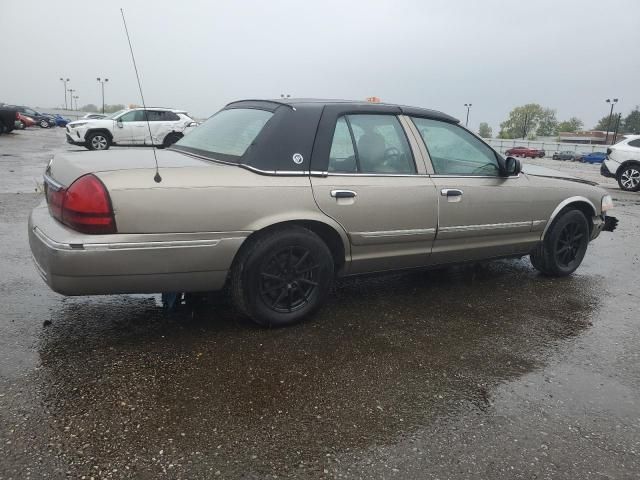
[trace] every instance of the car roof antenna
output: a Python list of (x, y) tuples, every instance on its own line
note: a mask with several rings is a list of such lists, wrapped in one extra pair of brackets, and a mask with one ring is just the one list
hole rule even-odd
[(139, 89), (148, 129), (152, 145), (155, 164), (156, 169), (154, 179), (155, 183), (159, 183), (163, 180), (159, 173), (158, 161), (157, 158), (155, 145), (153, 144), (153, 140), (151, 132), (150, 124), (149, 120), (140, 80), (136, 62), (127, 26), (123, 9), (121, 9), (122, 18), (128, 42)]

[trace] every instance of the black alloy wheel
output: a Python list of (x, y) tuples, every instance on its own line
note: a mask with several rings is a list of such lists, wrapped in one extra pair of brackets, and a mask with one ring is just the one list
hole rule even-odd
[(263, 301), (275, 311), (280, 313), (293, 312), (307, 305), (318, 287), (318, 272), (320, 265), (316, 263), (310, 250), (304, 247), (296, 246), (291, 246), (275, 253), (263, 263), (260, 273), (260, 294)]
[(579, 209), (569, 209), (558, 215), (551, 225), (544, 238), (530, 254), (532, 265), (543, 274), (551, 276), (567, 276), (574, 272), (581, 264), (585, 256), (590, 238), (590, 230), (587, 218)]
[(575, 221), (564, 224), (564, 227), (560, 232), (555, 243), (554, 253), (557, 264), (561, 267), (567, 269), (572, 268), (577, 261), (582, 261), (578, 254), (586, 247), (587, 234), (582, 227), (581, 223)]
[(261, 326), (272, 327), (280, 327), (294, 324), (303, 320), (312, 314), (321, 306), (329, 291), (334, 277), (334, 258), (326, 243), (314, 232), (303, 227), (294, 225), (255, 234), (245, 242), (237, 256), (231, 269), (230, 290), (234, 304), (239, 311)]

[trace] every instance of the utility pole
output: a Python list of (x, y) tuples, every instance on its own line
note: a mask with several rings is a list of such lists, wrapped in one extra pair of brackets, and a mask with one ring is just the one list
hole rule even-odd
[(65, 78), (61, 77), (60, 80), (61, 81), (63, 82), (64, 88), (64, 99), (65, 111), (67, 108), (67, 82), (71, 81), (70, 80), (69, 78)]
[(470, 109), (472, 105), (471, 103), (465, 103), (464, 105), (467, 109), (466, 120), (465, 127), (468, 127), (469, 113)]
[(68, 89), (68, 90), (70, 94), (70, 104), (71, 110), (75, 110), (73, 108), (73, 93), (77, 90), (73, 89)]
[(620, 124), (621, 118), (622, 113), (618, 113), (620, 114), (617, 114), (617, 119), (615, 127), (615, 129), (613, 137), (612, 145), (616, 143), (618, 133)]
[(607, 124), (607, 130), (605, 140), (605, 144), (607, 144), (611, 125), (612, 115), (614, 107), (614, 105), (618, 102), (618, 98), (615, 98), (612, 100), (608, 98), (607, 100), (606, 98), (606, 102), (611, 104), (611, 106), (609, 118)]
[(105, 107), (104, 92), (104, 84), (110, 80), (107, 78), (102, 79), (99, 77), (97, 77), (97, 81), (101, 83), (102, 91), (102, 112), (104, 115), (105, 111)]

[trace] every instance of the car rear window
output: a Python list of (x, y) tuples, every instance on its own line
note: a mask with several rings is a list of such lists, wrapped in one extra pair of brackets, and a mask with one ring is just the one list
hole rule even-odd
[(236, 161), (243, 156), (252, 143), (272, 116), (273, 112), (257, 109), (243, 109), (239, 108), (223, 110), (214, 115), (175, 144), (173, 148), (180, 149), (223, 160)]

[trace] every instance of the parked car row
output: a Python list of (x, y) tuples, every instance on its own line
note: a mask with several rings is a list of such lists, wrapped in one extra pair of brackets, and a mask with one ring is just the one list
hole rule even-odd
[(504, 153), (508, 156), (528, 158), (543, 158), (546, 154), (545, 150), (519, 146), (510, 148)]
[(604, 160), (606, 156), (606, 152), (593, 152), (589, 154), (585, 154), (580, 152), (572, 151), (560, 151), (554, 153), (552, 157), (554, 160), (573, 161), (579, 161), (585, 163), (600, 163)]

